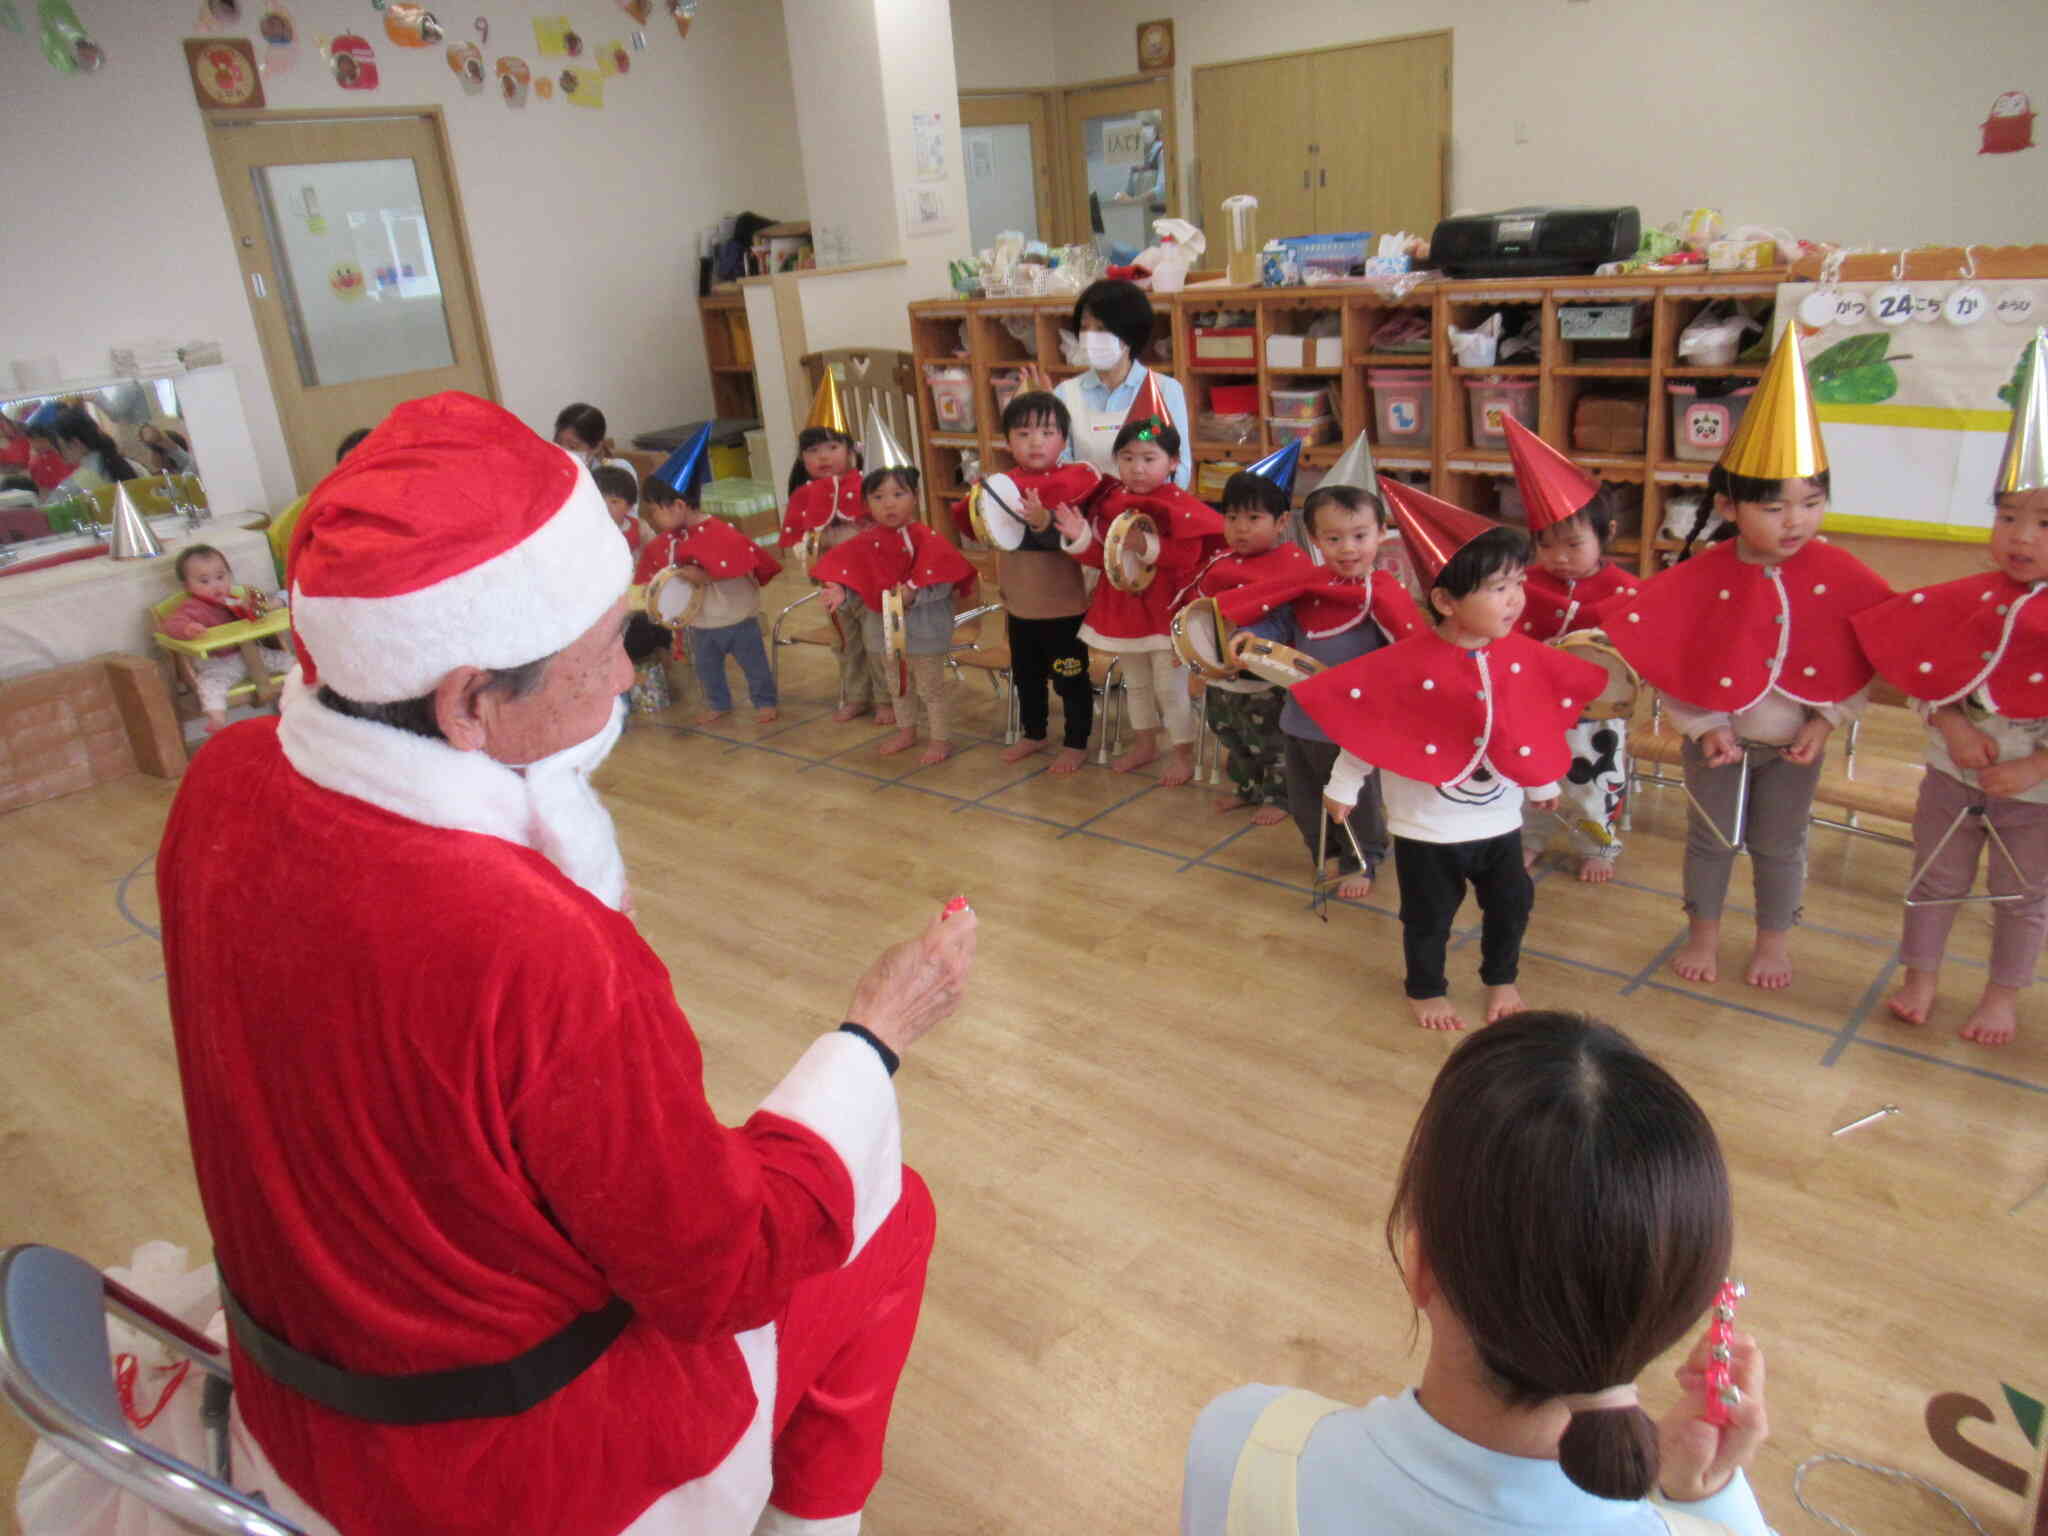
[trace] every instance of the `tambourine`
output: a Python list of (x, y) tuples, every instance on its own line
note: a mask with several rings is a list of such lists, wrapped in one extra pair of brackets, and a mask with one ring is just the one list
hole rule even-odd
[(883, 591), (881, 605), (881, 620), (885, 660), (895, 668), (898, 681), (897, 691), (900, 695), (907, 689), (907, 607), (903, 586), (892, 586)]
[(656, 574), (643, 589), (642, 610), (652, 622), (665, 628), (676, 629), (687, 625), (702, 605), (707, 587), (687, 581), (681, 567), (672, 566)]
[(1734, 1383), (1732, 1369), (1732, 1346), (1737, 1302), (1747, 1294), (1741, 1281), (1730, 1279), (1723, 1282), (1713, 1305), (1708, 1333), (1709, 1357), (1704, 1374), (1705, 1419), (1712, 1424), (1723, 1427), (1730, 1422), (1730, 1410), (1741, 1402), (1741, 1392)]
[(797, 544), (806, 576), (810, 573), (825, 550), (824, 537), (828, 525), (820, 525), (805, 531)]
[(983, 543), (1002, 550), (1014, 550), (1020, 548), (1028, 527), (1021, 515), (1023, 494), (1011, 477), (999, 472), (984, 477), (970, 489), (968, 497), (969, 516), (977, 538)]
[(1302, 651), (1262, 636), (1247, 634), (1233, 640), (1230, 648), (1243, 670), (1283, 687), (1290, 687), (1326, 669), (1326, 664)]
[(1197, 598), (1181, 608), (1171, 621), (1169, 636), (1174, 655), (1206, 681), (1222, 681), (1234, 677), (1240, 669), (1229, 653), (1230, 626), (1222, 617), (1213, 598)]
[(1552, 642), (1555, 647), (1573, 656), (1599, 665), (1607, 674), (1608, 680), (1600, 692), (1583, 710), (1581, 717), (1600, 720), (1625, 719), (1633, 714), (1641, 684), (1640, 676), (1600, 630), (1582, 630), (1569, 633)]
[(1152, 517), (1144, 511), (1133, 509), (1121, 513), (1112, 521), (1103, 541), (1103, 566), (1106, 579), (1118, 590), (1131, 593), (1142, 592), (1150, 586), (1156, 574), (1156, 564), (1138, 554), (1149, 536), (1156, 561), (1160, 534)]

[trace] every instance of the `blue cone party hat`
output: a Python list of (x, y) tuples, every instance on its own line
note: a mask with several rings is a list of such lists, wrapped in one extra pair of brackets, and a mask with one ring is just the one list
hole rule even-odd
[(706, 422), (655, 471), (652, 477), (669, 486), (684, 500), (693, 505), (699, 504), (703, 488), (708, 477), (711, 424)]
[(1298, 439), (1289, 443), (1250, 466), (1248, 472), (1269, 480), (1291, 501), (1302, 449)]

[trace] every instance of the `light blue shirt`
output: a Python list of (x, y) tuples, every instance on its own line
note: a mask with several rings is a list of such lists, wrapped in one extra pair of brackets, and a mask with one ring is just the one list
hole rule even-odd
[[(1124, 381), (1112, 391), (1094, 370), (1063, 380), (1053, 392), (1064, 402), (1075, 419), (1075, 429), (1070, 438), (1064, 459), (1087, 461), (1106, 474), (1115, 475), (1112, 448), (1115, 432), (1104, 433), (1099, 454), (1079, 450), (1085, 446), (1083, 420), (1113, 415), (1119, 426), (1135, 399), (1148, 369), (1134, 359)], [(1191, 485), (1193, 423), (1188, 414), (1185, 390), (1179, 381), (1162, 373), (1158, 378), (1162, 398), (1182, 440), (1181, 456), (1173, 481), (1184, 489)]]
[[(1298, 1506), (1300, 1536), (1587, 1536), (1667, 1536), (1668, 1528), (1651, 1502), (1603, 1500), (1572, 1485), (1555, 1462), (1511, 1456), (1470, 1443), (1431, 1418), (1412, 1390), (1332, 1414), (1317, 1424), (1299, 1461)], [(1258, 1415), (1287, 1389), (1252, 1384), (1225, 1394), (1203, 1410), (1189, 1446), (1182, 1507), (1181, 1536), (1223, 1536), (1235, 1464)], [(1739, 1470), (1719, 1494), (1681, 1508), (1745, 1536), (1772, 1536), (1745, 1477)]]

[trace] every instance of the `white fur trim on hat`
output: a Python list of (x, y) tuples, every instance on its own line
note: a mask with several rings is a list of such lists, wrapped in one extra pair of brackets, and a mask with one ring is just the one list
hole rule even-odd
[(510, 668), (555, 654), (590, 629), (620, 597), (632, 580), (632, 557), (587, 469), (579, 465), (573, 490), (558, 511), (519, 544), (435, 585), (391, 597), (315, 597), (293, 590), (293, 626), (313, 661), (319, 684), (360, 703), (385, 703), (423, 696), (457, 667)]

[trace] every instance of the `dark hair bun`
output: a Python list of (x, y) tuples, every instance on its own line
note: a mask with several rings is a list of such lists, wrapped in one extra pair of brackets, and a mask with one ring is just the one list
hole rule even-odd
[(1639, 1406), (1586, 1410), (1573, 1413), (1559, 1446), (1558, 1465), (1572, 1483), (1587, 1492), (1605, 1499), (1636, 1501), (1647, 1497), (1656, 1485), (1660, 1463), (1656, 1427)]

